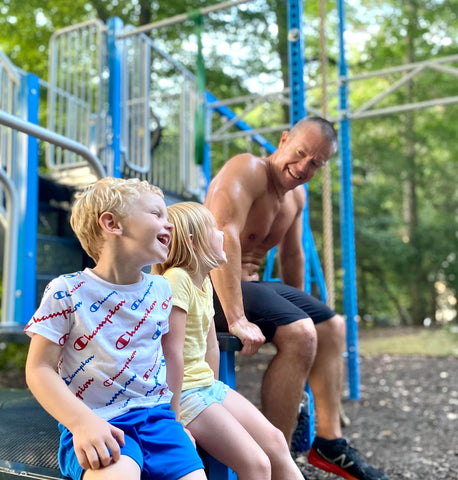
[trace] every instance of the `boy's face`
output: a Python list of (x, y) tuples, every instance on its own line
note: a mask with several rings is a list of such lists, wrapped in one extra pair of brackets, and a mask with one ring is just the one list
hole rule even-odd
[(148, 192), (141, 195), (140, 199), (132, 203), (128, 210), (128, 214), (119, 222), (122, 226), (122, 235), (125, 241), (125, 244), (129, 252), (137, 256), (139, 261), (142, 260), (142, 265), (145, 266), (150, 264), (166, 262), (169, 250), (168, 246), (170, 242), (173, 225), (169, 222), (165, 202), (159, 195)]

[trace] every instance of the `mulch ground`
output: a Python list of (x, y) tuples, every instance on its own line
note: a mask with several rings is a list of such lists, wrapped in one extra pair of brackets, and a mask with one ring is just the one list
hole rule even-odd
[[(392, 480), (458, 480), (458, 358), (415, 357), (383, 355), (383, 356), (362, 356), (360, 365), (361, 399), (356, 401), (343, 400), (344, 411), (351, 421), (351, 425), (344, 428), (344, 435), (350, 442), (370, 463), (387, 472)], [(254, 358), (237, 357), (237, 389), (254, 403), (259, 405), (259, 388), (263, 373), (273, 353), (271, 348), (265, 347)], [(337, 480), (342, 478), (321, 471), (309, 465), (304, 455), (296, 460), (310, 480)]]
[[(389, 473), (392, 480), (458, 480), (458, 358), (413, 357), (384, 355), (362, 357), (360, 366), (361, 384), (361, 400), (354, 401), (343, 400), (344, 409), (352, 424), (344, 429), (344, 435), (351, 443), (371, 463)], [(255, 404), (259, 405), (259, 389), (263, 373), (273, 354), (272, 347), (265, 347), (254, 357), (248, 359), (239, 355), (236, 359), (237, 379), (237, 389)], [(0, 388), (26, 388), (22, 372), (0, 372)], [(297, 461), (310, 480), (337, 480), (341, 478), (323, 472), (309, 465), (303, 455)]]

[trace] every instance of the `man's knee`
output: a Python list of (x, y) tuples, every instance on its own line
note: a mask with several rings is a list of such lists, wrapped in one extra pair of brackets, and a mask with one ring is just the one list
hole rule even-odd
[(344, 317), (338, 314), (337, 314), (329, 319), (316, 325), (316, 327), (318, 338), (318, 343), (319, 347), (323, 345), (332, 345), (336, 348), (343, 349), (345, 344), (346, 332), (346, 323)]
[(302, 356), (306, 359), (310, 359), (310, 355), (315, 356), (317, 345), (317, 332), (311, 318), (304, 318), (278, 327), (274, 336), (273, 342), (279, 350), (285, 349), (290, 353), (298, 356)]

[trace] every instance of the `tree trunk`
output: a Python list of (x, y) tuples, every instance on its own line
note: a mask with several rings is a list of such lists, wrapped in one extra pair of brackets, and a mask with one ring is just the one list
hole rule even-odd
[(140, 3), (140, 8), (139, 25), (146, 25), (150, 23), (152, 23), (152, 2), (149, 0), (141, 0)]
[[(427, 300), (422, 296), (423, 286), (423, 267), (422, 251), (418, 236), (418, 210), (416, 184), (417, 178), (415, 124), (415, 113), (412, 111), (405, 114), (404, 134), (406, 166), (403, 177), (404, 211), (404, 217), (406, 240), (412, 247), (414, 257), (411, 266), (410, 289), (412, 320), (414, 324), (422, 324), (425, 315)], [(408, 21), (407, 32), (407, 44), (406, 63), (415, 63), (415, 40), (417, 33), (418, 12), (416, 2), (411, 0), (406, 4)], [(414, 99), (414, 92), (415, 84), (414, 80), (410, 80), (407, 85), (407, 103), (412, 103)]]
[(388, 298), (392, 303), (395, 307), (398, 312), (400, 322), (402, 326), (406, 326), (410, 323), (410, 317), (408, 313), (403, 306), (399, 300), (399, 296), (392, 292), (389, 285), (386, 281), (383, 275), (383, 271), (381, 270), (378, 272), (371, 272), (378, 281), (382, 289), (386, 294)]

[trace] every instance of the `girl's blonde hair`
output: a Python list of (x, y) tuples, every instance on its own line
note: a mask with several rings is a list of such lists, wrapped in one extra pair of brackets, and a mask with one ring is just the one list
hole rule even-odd
[(216, 226), (215, 219), (209, 210), (201, 204), (196, 202), (180, 202), (167, 207), (168, 215), (168, 219), (174, 226), (167, 260), (165, 263), (153, 265), (152, 270), (155, 273), (162, 274), (167, 270), (174, 267), (180, 267), (187, 271), (191, 276), (197, 273), (201, 267), (202, 264), (210, 270), (219, 266), (220, 261), (213, 252), (208, 240), (208, 230)]
[(137, 178), (125, 179), (110, 177), (106, 177), (99, 180), (76, 195), (76, 199), (73, 205), (70, 222), (73, 230), (85, 251), (97, 262), (99, 258), (103, 242), (102, 229), (99, 224), (99, 218), (104, 212), (109, 212), (119, 218), (127, 216), (133, 202), (139, 199), (143, 193), (152, 193), (164, 198), (163, 192), (160, 188), (150, 184), (146, 181), (141, 181)]

